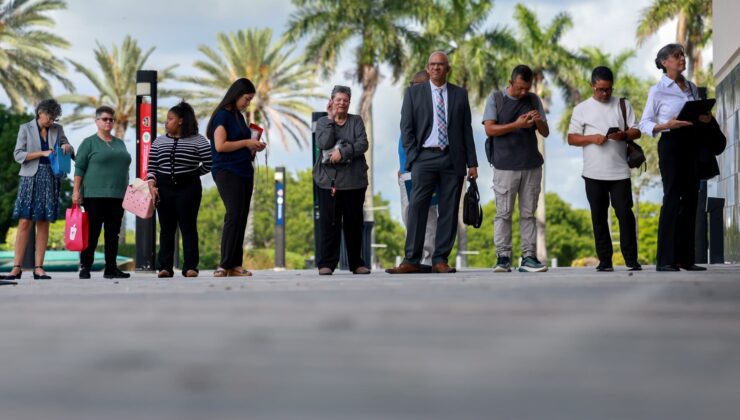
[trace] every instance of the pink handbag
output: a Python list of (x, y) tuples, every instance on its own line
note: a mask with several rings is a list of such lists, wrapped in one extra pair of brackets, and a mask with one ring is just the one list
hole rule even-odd
[(143, 219), (147, 219), (153, 216), (155, 208), (155, 203), (149, 191), (148, 184), (144, 181), (138, 178), (137, 177), (133, 184), (128, 186), (124, 198), (122, 206), (124, 209)]

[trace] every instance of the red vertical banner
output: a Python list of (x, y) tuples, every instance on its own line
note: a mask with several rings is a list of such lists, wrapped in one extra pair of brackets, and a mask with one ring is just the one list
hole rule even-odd
[(140, 141), (140, 165), (139, 178), (146, 179), (149, 156), (152, 140), (152, 107), (150, 97), (146, 96), (141, 100), (139, 112), (140, 120), (139, 128), (140, 132), (139, 135)]

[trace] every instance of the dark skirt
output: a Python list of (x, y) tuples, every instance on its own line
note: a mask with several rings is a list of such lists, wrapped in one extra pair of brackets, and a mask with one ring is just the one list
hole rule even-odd
[(21, 176), (19, 185), (17, 198), (12, 216), (14, 220), (23, 219), (27, 219), (35, 221), (46, 221), (53, 222), (57, 220), (59, 214), (60, 200), (60, 179), (55, 176), (52, 171), (50, 165), (46, 165), (40, 164), (36, 173), (34, 176)]

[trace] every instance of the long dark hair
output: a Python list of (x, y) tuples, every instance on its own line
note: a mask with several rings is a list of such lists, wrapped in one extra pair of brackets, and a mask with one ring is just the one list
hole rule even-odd
[(211, 141), (213, 136), (212, 129), (212, 123), (214, 118), (219, 110), (224, 109), (237, 113), (238, 111), (235, 105), (238, 99), (245, 94), (252, 94), (256, 93), (256, 89), (253, 83), (248, 78), (240, 78), (233, 82), (222, 100), (213, 112), (209, 121), (206, 132), (207, 136)]
[(180, 130), (180, 136), (184, 138), (198, 134), (198, 125), (194, 110), (191, 105), (183, 100), (178, 104), (168, 110), (177, 116), (177, 117), (182, 119), (182, 124)]

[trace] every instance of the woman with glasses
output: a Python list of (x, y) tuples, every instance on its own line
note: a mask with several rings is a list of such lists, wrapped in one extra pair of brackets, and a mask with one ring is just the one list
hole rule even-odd
[(158, 198), (157, 211), (160, 223), (159, 278), (174, 277), (174, 253), (177, 248), (175, 236), (178, 225), (182, 236), (184, 260), (181, 273), (186, 277), (197, 277), (199, 259), (197, 219), (202, 196), (202, 189), (200, 177), (210, 172), (212, 161), (210, 145), (207, 139), (198, 133), (198, 124), (193, 108), (184, 101), (168, 110), (165, 127), (166, 134), (155, 139), (149, 155), (147, 178), (152, 195)]
[(322, 155), (317, 161), (313, 171), (313, 178), (318, 188), (320, 218), (319, 222), (321, 236), (319, 257), (317, 264), (319, 275), (331, 275), (339, 262), (340, 241), (343, 230), (350, 270), (355, 274), (369, 274), (370, 270), (361, 257), (363, 221), (363, 208), (368, 181), (368, 168), (364, 155), (369, 146), (364, 123), (360, 116), (348, 113), (351, 96), (351, 88), (344, 86), (334, 86), (327, 107), (328, 116), (318, 119), (316, 127), (316, 144)]
[(72, 154), (73, 150), (66, 137), (62, 127), (56, 122), (61, 113), (61, 108), (58, 102), (52, 98), (39, 102), (35, 112), (36, 118), (20, 127), (14, 153), (15, 160), (21, 164), (19, 188), (12, 217), (19, 221), (15, 244), (14, 267), (6, 279), (20, 279), (22, 274), (21, 266), (25, 253), (32, 225), (36, 223), (34, 279), (51, 279), (44, 270), (43, 265), (49, 234), (49, 224), (57, 219), (59, 213), (60, 195), (60, 179), (53, 174), (49, 157), (52, 153), (56, 145), (61, 145), (64, 154)]
[(243, 243), (254, 182), (253, 160), (256, 153), (265, 149), (265, 144), (252, 136), (252, 132), (245, 121), (244, 114), (255, 95), (256, 89), (252, 82), (244, 77), (232, 83), (225, 95), (212, 114), (206, 130), (207, 136), (211, 141), (212, 165), (211, 172), (221, 198), (226, 208), (221, 241), (221, 260), (219, 266), (214, 272), (214, 277), (237, 276), (252, 276), (251, 272), (243, 268)]
[(79, 147), (75, 163), (75, 171), (72, 201), (76, 204), (82, 204), (88, 214), (89, 224), (88, 247), (80, 253), (80, 279), (89, 279), (95, 251), (101, 231), (104, 226), (105, 260), (104, 279), (127, 278), (131, 275), (123, 272), (116, 266), (119, 233), (124, 213), (122, 203), (128, 183), (129, 168), (131, 161), (131, 157), (123, 141), (111, 134), (115, 122), (113, 109), (107, 106), (102, 106), (96, 110), (96, 119), (97, 133), (83, 140)]
[(658, 146), (659, 164), (664, 193), (659, 222), (656, 270), (661, 271), (678, 271), (682, 269), (693, 271), (707, 270), (695, 264), (694, 247), (696, 211), (699, 186), (699, 177), (696, 163), (700, 142), (697, 136), (704, 125), (710, 122), (712, 118), (710, 114), (700, 116), (697, 125), (690, 121), (677, 120), (677, 116), (686, 102), (700, 99), (696, 85), (685, 78), (683, 72), (686, 67), (686, 59), (683, 46), (679, 44), (669, 44), (660, 49), (654, 63), (663, 73), (662, 78), (650, 89), (640, 124), (640, 131), (654, 137), (660, 134)]

